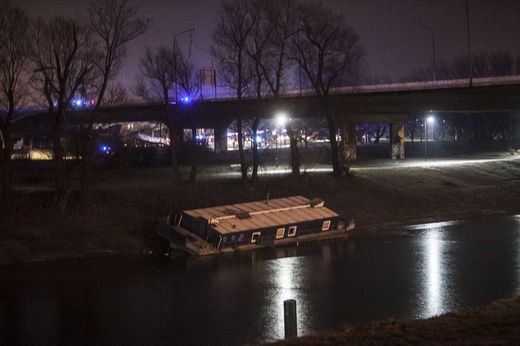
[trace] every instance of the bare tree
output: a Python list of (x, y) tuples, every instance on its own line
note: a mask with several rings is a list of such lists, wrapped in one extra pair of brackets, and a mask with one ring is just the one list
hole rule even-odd
[[(266, 1), (252, 0), (251, 5), (254, 26), (247, 44), (247, 52), (253, 65), (254, 95), (259, 99), (268, 94), (276, 98), (280, 96), (285, 85), (284, 78), (287, 62), (286, 48), (290, 37), (295, 33), (296, 21), (293, 16), (294, 10), (294, 0), (277, 1), (273, 0)], [(256, 116), (252, 123), (252, 144), (253, 162), (252, 185), (256, 185), (258, 170), (258, 152), (257, 133), (261, 118)], [(290, 142), (291, 150), (291, 163), (293, 174), (298, 175), (300, 166), (297, 142), (292, 129), (292, 123), (288, 120), (286, 127)]]
[[(271, 1), (250, 0), (249, 5), (252, 25), (252, 29), (246, 43), (246, 52), (249, 58), (248, 60), (251, 65), (252, 76), (251, 85), (252, 93), (257, 99), (261, 99), (267, 91), (264, 81), (265, 81), (264, 73), (262, 66), (266, 59), (264, 53), (267, 53), (267, 48), (275, 25), (268, 18), (266, 9), (268, 9)], [(256, 116), (249, 122), (251, 133), (251, 150), (253, 162), (252, 167), (251, 182), (252, 188), (256, 187), (257, 182), (259, 161), (258, 154), (258, 130), (262, 116)]]
[(380, 143), (380, 140), (384, 135), (387, 131), (389, 127), (389, 124), (387, 123), (383, 123), (385, 124), (371, 124), (369, 127), (371, 132), (374, 137), (375, 141), (375, 143)]
[[(180, 89), (184, 97), (190, 100), (196, 99), (200, 92), (201, 88), (200, 81), (200, 77), (195, 73), (195, 69), (193, 64), (190, 59), (191, 57), (191, 48), (186, 56), (181, 49), (177, 46), (175, 46), (173, 55), (175, 64), (175, 69), (176, 75), (175, 82)], [(192, 44), (190, 40), (190, 48)]]
[(241, 100), (247, 93), (252, 74), (251, 67), (246, 50), (249, 37), (254, 25), (254, 19), (251, 14), (251, 10), (249, 0), (237, 0), (235, 1), (225, 0), (217, 11), (216, 26), (213, 33), (213, 38), (214, 44), (212, 50), (213, 55), (217, 60), (220, 66), (221, 71), (220, 75), (225, 85), (234, 91), (238, 103), (237, 120), (237, 125), (238, 141), (242, 180), (245, 185), (248, 185), (247, 169), (244, 150), (243, 125), (243, 115), (241, 109)]
[(418, 127), (419, 123), (418, 119), (416, 115), (410, 115), (406, 121), (405, 124), (405, 128), (407, 131), (410, 137), (412, 145), (412, 148), (414, 145), (415, 134), (418, 130)]
[(309, 2), (301, 4), (300, 9), (299, 33), (292, 37), (292, 47), (291, 58), (298, 63), (311, 85), (316, 94), (321, 98), (324, 112), (328, 122), (333, 170), (335, 174), (341, 174), (338, 146), (336, 135), (338, 128), (337, 120), (334, 114), (335, 110), (331, 109), (328, 101), (328, 97), (331, 87), (337, 86), (351, 74), (356, 71), (364, 54), (364, 50), (359, 41), (359, 37), (354, 29), (346, 25), (344, 17), (325, 7), (320, 3)]
[(170, 101), (170, 92), (172, 92), (175, 81), (174, 77), (175, 71), (171, 71), (170, 55), (174, 53), (165, 46), (153, 48), (146, 47), (145, 54), (140, 60), (139, 68), (141, 75), (136, 78), (136, 83), (133, 89), (134, 94), (140, 97), (147, 102), (161, 102), (167, 105)]
[(103, 103), (108, 84), (115, 76), (120, 71), (124, 57), (126, 56), (126, 44), (143, 34), (149, 29), (151, 22), (149, 19), (138, 17), (138, 8), (128, 4), (128, 0), (93, 0), (89, 3), (88, 10), (92, 30), (99, 40), (101, 49), (100, 55), (100, 59), (96, 61), (96, 68), (100, 74), (100, 78), (96, 86), (97, 90), (97, 96), (96, 109), (98, 109)]
[(264, 13), (264, 30), (268, 39), (265, 46), (261, 61), (262, 72), (266, 82), (272, 95), (276, 97), (280, 96), (291, 81), (286, 79), (290, 61), (288, 57), (288, 52), (290, 40), (293, 36), (298, 34), (298, 13), (296, 10), (296, 0), (283, 0), (281, 1), (271, 0), (269, 1), (262, 1)]
[(122, 96), (122, 88), (110, 88), (109, 84), (120, 70), (126, 53), (126, 44), (146, 32), (151, 24), (150, 20), (138, 17), (138, 8), (129, 5), (128, 0), (91, 0), (87, 8), (90, 28), (96, 41), (97, 47), (96, 55), (92, 56), (96, 77), (91, 85), (85, 86), (96, 100), (87, 124), (81, 124), (83, 165), (82, 170), (82, 189), (87, 190), (89, 185), (88, 178), (91, 169), (94, 153), (91, 141), (94, 122), (99, 109), (106, 103), (106, 91), (114, 90), (118, 91), (118, 95)]
[[(295, 33), (296, 23), (292, 14), (294, 10), (294, 1), (290, 0), (276, 1), (240, 0), (233, 3), (229, 2), (223, 4), (218, 24), (220, 24), (214, 34), (215, 45), (214, 52), (223, 68), (225, 81), (228, 86), (236, 91), (238, 100), (245, 95), (250, 95), (259, 99), (269, 95), (276, 97), (280, 96), (285, 85), (284, 79), (287, 61), (286, 48), (290, 36)], [(237, 122), (238, 139), (241, 158), (241, 168), (243, 181), (255, 186), (257, 181), (258, 169), (259, 164), (257, 135), (262, 117), (258, 115), (249, 122), (251, 133), (251, 149), (253, 161), (251, 181), (248, 180), (242, 136), (244, 131), (242, 115), (240, 113)], [(293, 170), (299, 173), (299, 160), (293, 160)], [(298, 157), (295, 139), (291, 144), (292, 151)], [(291, 126), (288, 122), (288, 133), (293, 140)]]
[(24, 104), (27, 89), (25, 87), (27, 81), (28, 73), (30, 47), (28, 30), (29, 26), (29, 19), (24, 11), (12, 5), (7, 1), (0, 1), (1, 10), (0, 15), (0, 181), (0, 215), (9, 213), (12, 208), (13, 199), (12, 192), (12, 165), (11, 158), (13, 145), (10, 133), (11, 123), (16, 120), (16, 110)]
[[(190, 60), (191, 56), (191, 49), (192, 43), (190, 38), (190, 48), (187, 55), (184, 54), (177, 45), (177, 42), (174, 42), (174, 61), (176, 65), (175, 71), (176, 73), (176, 84), (181, 89), (182, 97), (186, 102), (185, 107), (188, 107), (188, 111), (190, 115), (191, 125), (191, 139), (189, 142), (189, 154), (191, 166), (189, 181), (194, 182), (196, 178), (198, 162), (199, 162), (202, 152), (206, 148), (197, 143), (196, 132), (196, 125), (194, 115), (194, 111), (191, 105), (192, 100), (197, 98), (201, 91), (200, 75), (196, 75), (194, 67)], [(178, 107), (184, 106), (181, 103)]]
[[(120, 69), (125, 53), (125, 44), (146, 31), (151, 22), (136, 17), (137, 9), (127, 5), (128, 0), (92, 0), (88, 7), (89, 23), (79, 17), (72, 18), (57, 16), (46, 23), (40, 19), (35, 26), (32, 58), (36, 66), (34, 77), (35, 84), (47, 106), (53, 129), (52, 137), (55, 169), (56, 200), (61, 209), (65, 211), (72, 183), (81, 178), (83, 190), (88, 188), (88, 176), (93, 159), (92, 132), (96, 114), (105, 101), (105, 94), (111, 93), (111, 101), (124, 97), (124, 91), (116, 85), (110, 87), (109, 83)], [(71, 106), (71, 102), (78, 92), (84, 95), (90, 95), (96, 102), (87, 120), (67, 124), (69, 128), (77, 127), (73, 131), (79, 130), (79, 135), (70, 136), (69, 141), (76, 139), (76, 157), (81, 160), (79, 165), (74, 165), (73, 169), (67, 169), (64, 159), (66, 151), (63, 145), (65, 141), (62, 137), (67, 112)]]
[(164, 106), (163, 112), (169, 132), (171, 158), (173, 167), (174, 181), (180, 182), (182, 179), (177, 158), (177, 150), (180, 134), (176, 120), (170, 106), (170, 94), (176, 81), (176, 66), (172, 64), (176, 59), (172, 57), (175, 53), (172, 49), (163, 46), (157, 47), (153, 50), (147, 46), (145, 56), (141, 58), (139, 68), (142, 75), (137, 78), (137, 82), (134, 88), (134, 93), (149, 102), (162, 102)]
[[(262, 71), (262, 76), (267, 84), (272, 95), (277, 98), (282, 94), (287, 82), (284, 78), (290, 61), (287, 52), (289, 43), (291, 38), (298, 34), (298, 15), (295, 9), (295, 0), (287, 0), (279, 1), (273, 0), (271, 1), (262, 1), (263, 16), (259, 22), (263, 24), (261, 32), (265, 37), (265, 42), (261, 45), (257, 45), (257, 50), (260, 51), (258, 60)], [(295, 130), (295, 121), (289, 116), (285, 124), (290, 143), (292, 175), (299, 176), (300, 166), (300, 158), (297, 144), (298, 140)]]
[(35, 26), (32, 58), (36, 66), (34, 77), (36, 87), (44, 98), (52, 128), (53, 157), (55, 172), (55, 185), (56, 203), (63, 212), (66, 208), (72, 187), (71, 183), (75, 178), (67, 169), (64, 158), (67, 154), (62, 142), (62, 133), (67, 119), (66, 114), (79, 88), (83, 85), (90, 85), (93, 81), (95, 68), (92, 63), (93, 57), (96, 53), (92, 39), (92, 33), (87, 25), (76, 18), (71, 18), (58, 16), (51, 19), (48, 23), (38, 20)]
[(104, 102), (102, 102), (106, 105), (119, 105), (123, 104), (127, 102), (127, 92), (125, 88), (119, 83), (116, 83), (108, 87), (104, 97)]
[(170, 92), (175, 92), (175, 101), (177, 101), (179, 90), (183, 97), (181, 99), (190, 100), (187, 105), (182, 102), (177, 102), (176, 107), (188, 107), (192, 123), (192, 137), (189, 144), (190, 158), (192, 166), (189, 180), (194, 181), (196, 177), (198, 159), (201, 149), (197, 144), (195, 135), (196, 131), (193, 112), (189, 103), (199, 95), (201, 88), (200, 81), (200, 77), (194, 73), (195, 69), (190, 60), (191, 56), (191, 48), (186, 56), (174, 41), (174, 48), (159, 47), (154, 50), (147, 48), (145, 56), (140, 59), (140, 69), (142, 76), (138, 77), (134, 93), (146, 100), (152, 102), (159, 100), (164, 104), (165, 117), (170, 134), (170, 144), (172, 155), (172, 161), (174, 169), (175, 181), (181, 181), (181, 177), (178, 163), (176, 155), (179, 140), (183, 136), (175, 118), (175, 112), (172, 111), (169, 105), (170, 101)]

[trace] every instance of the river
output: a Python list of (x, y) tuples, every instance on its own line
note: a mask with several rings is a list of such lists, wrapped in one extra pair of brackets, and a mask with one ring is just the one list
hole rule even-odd
[(36, 345), (41, 344), (122, 344), (228, 345), (255, 344), (284, 338), (283, 303), (287, 298), (297, 301), (298, 335), (350, 326), (357, 326), (388, 318), (403, 319), (425, 318), (469, 307), (483, 306), (495, 300), (520, 295), (520, 215), (451, 222), (434, 223), (389, 229), (354, 231), (347, 240), (328, 242), (291, 248), (261, 250), (252, 252), (201, 258), (186, 258), (169, 261), (146, 258), (106, 258), (0, 267), (0, 344)]

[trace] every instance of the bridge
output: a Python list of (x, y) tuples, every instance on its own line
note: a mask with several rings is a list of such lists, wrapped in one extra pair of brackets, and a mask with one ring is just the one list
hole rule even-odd
[[(404, 158), (404, 123), (410, 114), (457, 112), (500, 112), (520, 110), (520, 76), (482, 78), (428, 82), (405, 83), (336, 88), (325, 98), (314, 95), (306, 90), (301, 94), (290, 93), (280, 98), (243, 99), (239, 102), (235, 99), (221, 99), (197, 101), (192, 103), (181, 103), (166, 105), (153, 104), (137, 105), (126, 105), (102, 108), (96, 119), (96, 123), (117, 123), (154, 121), (166, 123), (173, 116), (182, 128), (214, 128), (216, 151), (227, 151), (227, 129), (240, 113), (245, 118), (261, 117), (266, 119), (272, 118), (281, 112), (292, 118), (310, 118), (334, 116), (342, 130), (344, 159), (356, 159), (356, 124), (383, 123), (391, 124), (390, 138), (394, 139), (394, 144), (401, 144), (398, 152), (392, 151), (391, 156)], [(72, 111), (68, 117), (79, 119), (86, 119), (90, 113), (89, 109)], [(35, 116), (26, 119), (48, 119), (40, 113)]]

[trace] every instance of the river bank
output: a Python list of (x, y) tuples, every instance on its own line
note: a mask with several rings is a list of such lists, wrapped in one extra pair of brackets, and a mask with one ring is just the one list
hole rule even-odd
[(322, 332), (277, 342), (270, 345), (419, 345), (516, 345), (520, 340), (520, 323), (517, 322), (520, 315), (520, 297), (498, 300), (485, 307), (444, 314), (440, 316), (427, 319), (402, 321), (392, 320), (378, 322), (367, 326), (355, 328), (349, 328), (336, 332)]
[(295, 178), (285, 174), (262, 176), (255, 190), (245, 189), (238, 178), (214, 178), (209, 173), (216, 167), (206, 166), (199, 167), (200, 179), (194, 183), (171, 186), (171, 168), (167, 166), (114, 169), (101, 169), (96, 172), (96, 180), (92, 182), (92, 191), (87, 202), (72, 197), (66, 214), (52, 210), (52, 192), (45, 189), (45, 181), (40, 172), (36, 181), (27, 180), (19, 183), (18, 209), (11, 219), (3, 221), (4, 229), (0, 236), (0, 266), (15, 263), (107, 255), (150, 254), (160, 253), (168, 247), (155, 234), (155, 226), (158, 219), (181, 210), (265, 199), (268, 194), (272, 198), (300, 195), (310, 198), (318, 197), (326, 201), (327, 206), (345, 218), (355, 220), (357, 231), (373, 227), (384, 227), (460, 219), (485, 217), (489, 215), (511, 215), (520, 213), (520, 156), (511, 156), (504, 153), (487, 154), (467, 158), (463, 161), (424, 161), (419, 159), (399, 160), (382, 160), (363, 162), (352, 166), (348, 175), (334, 178), (330, 173), (318, 173), (309, 165), (300, 177)]

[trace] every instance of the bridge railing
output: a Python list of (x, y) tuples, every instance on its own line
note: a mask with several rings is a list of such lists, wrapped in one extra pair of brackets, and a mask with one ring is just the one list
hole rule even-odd
[[(420, 82), (397, 83), (359, 86), (332, 88), (331, 94), (362, 93), (387, 92), (392, 91), (420, 90), (456, 88), (467, 87), (470, 85), (470, 78), (465, 79), (443, 80)], [(520, 84), (520, 75), (513, 76), (489, 77), (471, 79), (472, 86), (476, 87), (483, 86), (493, 86), (515, 84)]]

